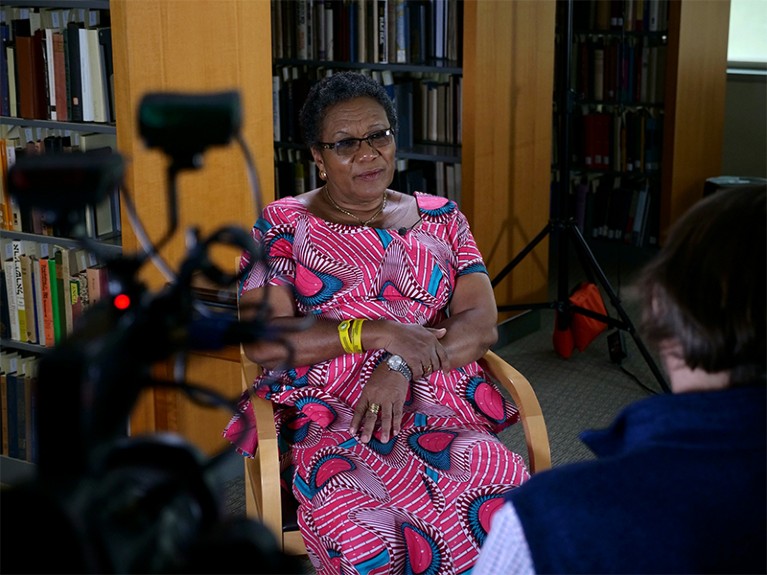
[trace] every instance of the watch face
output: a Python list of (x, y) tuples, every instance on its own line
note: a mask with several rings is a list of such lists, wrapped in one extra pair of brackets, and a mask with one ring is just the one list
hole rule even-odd
[(411, 380), (412, 378), (412, 371), (402, 357), (398, 355), (391, 355), (386, 361), (387, 364), (390, 370), (400, 372), (406, 379)]

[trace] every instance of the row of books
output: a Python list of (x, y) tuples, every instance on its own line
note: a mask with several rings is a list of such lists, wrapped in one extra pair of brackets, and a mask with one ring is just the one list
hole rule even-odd
[[(5, 139), (0, 140), (0, 168), (2, 172), (2, 181), (0, 185), (0, 229), (50, 236), (62, 236), (56, 225), (47, 223), (44, 215), (36, 210), (21, 210), (6, 189), (7, 173), (18, 157), (28, 154), (62, 153), (66, 152), (96, 154), (116, 152), (116, 134), (98, 133), (81, 133), (74, 131), (35, 127), (11, 127)], [(82, 229), (75, 229), (74, 233), (91, 238), (106, 239), (119, 234), (121, 228), (118, 190), (114, 190), (111, 194), (97, 205), (86, 207), (83, 211), (80, 224)]]
[(272, 32), (274, 57), (278, 59), (292, 59), (373, 63), (435, 63), (441, 61), (457, 62), (461, 61), (463, 0), (272, 0)]
[(660, 171), (663, 115), (655, 111), (641, 108), (605, 110), (585, 106), (573, 115), (573, 145), (572, 161), (574, 166), (587, 169), (604, 171), (654, 173)]
[(659, 199), (660, 183), (650, 178), (640, 177), (624, 177), (613, 174), (577, 174), (572, 177), (570, 185), (571, 201), (571, 215), (582, 234), (587, 238), (601, 238), (640, 247), (655, 246), (658, 242), (658, 229)]
[(63, 121), (111, 123), (115, 121), (113, 89), (113, 65), (111, 33), (107, 11), (69, 8), (31, 8), (5, 7), (0, 10), (0, 37), (3, 47), (0, 57), (0, 75), (3, 81), (0, 96), (0, 115), (20, 118)]
[(38, 446), (36, 425), (37, 403), (37, 384), (38, 357), (14, 351), (2, 350), (0, 354), (0, 428), (2, 455), (36, 463), (38, 456)]
[(432, 162), (420, 160), (399, 160), (392, 187), (404, 193), (412, 194), (417, 191), (428, 193), (454, 200), (460, 207), (461, 197), (462, 164), (458, 163), (439, 161)]
[(584, 100), (627, 103), (663, 103), (664, 93), (667, 47), (662, 44), (653, 44), (653, 39), (641, 37), (629, 37), (624, 39), (583, 36), (577, 39), (572, 60), (576, 93)]
[(661, 31), (666, 29), (668, 24), (668, 0), (578, 0), (573, 3), (573, 22), (575, 30), (589, 29), (645, 32), (650, 31)]
[[(395, 76), (390, 70), (361, 70), (381, 83), (393, 101), (397, 110), (399, 124), (396, 134), (398, 149), (410, 150), (415, 144), (432, 143), (451, 145), (460, 145), (462, 138), (462, 77), (448, 74), (428, 73), (413, 73)], [(297, 120), (300, 109), (312, 84), (324, 76), (334, 73), (333, 69), (318, 68), (307, 66), (284, 66), (273, 77), (273, 124), (275, 141), (302, 143), (302, 136)]]
[(107, 295), (107, 272), (104, 265), (96, 261), (92, 254), (81, 248), (69, 248), (37, 241), (8, 238), (0, 238), (3, 257), (3, 272), (0, 290), (2, 305), (0, 312), (0, 337), (19, 342), (51, 347), (64, 340), (73, 330), (88, 307)]

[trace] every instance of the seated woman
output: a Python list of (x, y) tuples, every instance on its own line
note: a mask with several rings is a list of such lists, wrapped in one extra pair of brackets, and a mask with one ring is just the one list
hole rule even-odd
[[(248, 304), (267, 298), (271, 324), (280, 331), (280, 342), (264, 340), (247, 346), (246, 354), (266, 370), (254, 384), (255, 393), (274, 402), (284, 475), (299, 503), (298, 520), (311, 560), (318, 573), (462, 573), (472, 568), (490, 524), (490, 517), (503, 502), (504, 494), (530, 477), (521, 457), (507, 449), (494, 434), (518, 420), (518, 412), (487, 379), (477, 361), (496, 340), (497, 307), (483, 260), (465, 218), (453, 201), (421, 193), (411, 196), (387, 189), (394, 176), (396, 112), (383, 87), (363, 74), (347, 72), (325, 78), (311, 89), (299, 118), (324, 186), (298, 196), (279, 199), (266, 207), (252, 234), (265, 253), (243, 281), (241, 301), (242, 315), (247, 318)], [(257, 443), (247, 394), (224, 433), (244, 454), (253, 454)]]

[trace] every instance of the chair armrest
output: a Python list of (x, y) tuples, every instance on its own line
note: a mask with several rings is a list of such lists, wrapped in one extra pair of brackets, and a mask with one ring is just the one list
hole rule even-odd
[[(281, 503), (280, 464), (272, 403), (254, 394), (251, 398), (251, 408), (255, 417), (258, 440), (258, 447), (252, 460), (246, 458), (246, 479), (250, 484), (251, 491), (254, 495), (257, 517), (270, 528), (281, 541), (283, 524)], [(243, 391), (251, 390), (254, 379), (260, 372), (260, 367), (249, 359), (245, 354), (244, 349), (240, 346)]]
[(550, 446), (545, 421), (536, 395), (528, 380), (518, 371), (492, 351), (489, 351), (478, 361), (485, 371), (509, 392), (520, 413), (527, 445), (531, 474), (551, 468)]

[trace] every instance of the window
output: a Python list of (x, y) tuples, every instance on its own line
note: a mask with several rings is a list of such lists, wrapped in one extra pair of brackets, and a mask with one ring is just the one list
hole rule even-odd
[(728, 47), (728, 63), (731, 68), (750, 68), (767, 69), (767, 0), (731, 0), (730, 11), (730, 21)]

